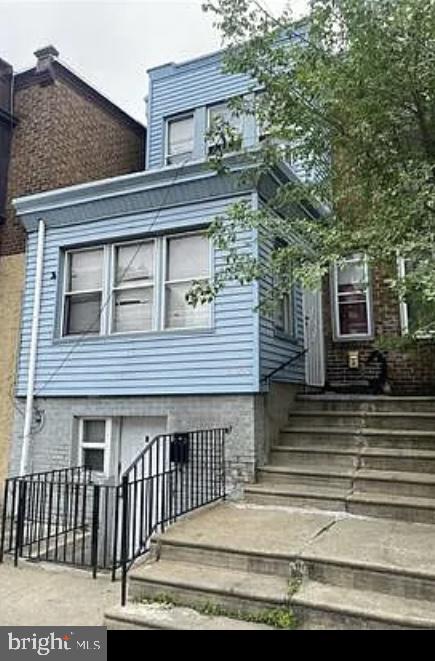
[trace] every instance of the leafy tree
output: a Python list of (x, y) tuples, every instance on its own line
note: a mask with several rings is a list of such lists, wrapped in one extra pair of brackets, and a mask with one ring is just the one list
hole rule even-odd
[[(198, 287), (191, 295), (193, 301), (213, 296), (232, 277), (244, 282), (263, 277), (265, 272), (274, 273), (274, 299), (281, 297), (295, 279), (313, 287), (328, 271), (331, 264), (354, 252), (366, 252), (371, 261), (387, 268), (391, 286), (396, 288), (399, 295), (421, 301), (420, 329), (435, 329), (435, 0), (311, 0), (309, 16), (302, 22), (294, 22), (290, 5), (278, 19), (253, 0), (209, 0), (203, 8), (213, 14), (226, 48), (223, 67), (230, 73), (248, 73), (256, 82), (249, 100), (239, 99), (233, 102), (233, 113), (254, 113), (264, 135), (256, 152), (245, 155), (255, 163), (249, 174), (256, 178), (284, 159), (303, 167), (305, 178), (282, 185), (268, 206), (257, 212), (240, 203), (233, 206), (225, 218), (217, 219), (210, 231), (213, 238), (227, 252), (227, 266), (206, 289)], [(279, 238), (267, 264), (262, 264), (237, 250), (235, 239), (240, 228), (260, 230)], [(398, 253), (414, 265), (405, 278), (398, 278), (395, 266)], [(224, 171), (226, 166), (225, 149), (212, 151), (212, 165)], [(320, 218), (295, 212), (295, 202), (322, 212)]]

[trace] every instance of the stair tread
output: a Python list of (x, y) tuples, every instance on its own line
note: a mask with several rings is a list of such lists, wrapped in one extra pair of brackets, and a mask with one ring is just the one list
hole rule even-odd
[(335, 434), (340, 435), (363, 436), (377, 435), (397, 437), (407, 437), (412, 436), (424, 438), (435, 438), (435, 430), (395, 429), (370, 427), (364, 428), (347, 427), (343, 426), (336, 427), (332, 426), (323, 427), (317, 426), (304, 426), (299, 427), (291, 426), (285, 426), (281, 431), (281, 433), (289, 434), (306, 433), (321, 435), (322, 434)]
[(324, 498), (343, 499), (349, 493), (349, 489), (313, 486), (308, 486), (304, 484), (274, 484), (264, 483), (266, 484), (245, 485), (245, 493), (268, 493), (276, 495), (284, 495), (307, 496), (320, 499)]
[(434, 402), (435, 406), (435, 396), (398, 396), (378, 395), (356, 394), (331, 393), (327, 394), (296, 394), (296, 401), (325, 401), (329, 402), (334, 401), (353, 401), (358, 402), (365, 401), (374, 402), (378, 401), (389, 402), (401, 402), (405, 401), (414, 402)]
[(125, 607), (113, 608), (104, 614), (110, 628), (110, 621), (128, 625), (133, 625), (156, 629), (173, 630), (276, 630), (264, 624), (249, 622), (222, 616), (215, 616), (202, 614), (190, 608), (154, 603), (148, 604), (129, 604)]
[(390, 623), (412, 627), (435, 628), (435, 602), (399, 597), (384, 593), (340, 587), (334, 585), (312, 581), (307, 581), (292, 598), (293, 605), (322, 609), (338, 613), (367, 619), (371, 618)]
[(400, 471), (381, 470), (373, 469), (360, 469), (355, 472), (355, 478), (370, 480), (375, 480), (391, 482), (395, 481), (399, 482), (425, 484), (435, 485), (435, 474), (431, 473)]
[(312, 468), (305, 465), (298, 464), (286, 465), (272, 465), (268, 464), (263, 466), (259, 469), (259, 473), (263, 472), (282, 475), (300, 475), (326, 477), (346, 477), (351, 478), (355, 473), (355, 469), (351, 469), (345, 468), (338, 470), (336, 468), (325, 465), (322, 465)]
[(362, 456), (378, 457), (420, 459), (435, 460), (435, 450), (421, 450), (406, 448), (358, 448), (354, 447), (350, 448), (345, 448), (338, 446), (329, 446), (324, 448), (320, 447), (299, 447), (284, 445), (274, 445), (271, 449), (272, 452), (283, 453), (312, 454), (331, 455)]
[(407, 411), (352, 411), (344, 409), (342, 410), (323, 410), (297, 409), (290, 412), (290, 417), (296, 416), (297, 417), (335, 417), (362, 418), (371, 417), (380, 418), (384, 417), (391, 418), (397, 418), (408, 417), (419, 419), (435, 419), (435, 411), (417, 411), (413, 412)]
[(406, 496), (394, 494), (390, 494), (375, 492), (363, 492), (355, 491), (347, 497), (347, 501), (368, 504), (376, 504), (398, 506), (404, 506), (425, 509), (435, 510), (435, 498), (428, 498), (412, 496)]
[(286, 578), (275, 576), (252, 573), (184, 562), (161, 559), (161, 561), (143, 564), (131, 572), (129, 580), (157, 584), (175, 588), (186, 588), (192, 591), (198, 590), (204, 592), (230, 594), (234, 596), (249, 598), (269, 603), (284, 604), (288, 603), (288, 583)]

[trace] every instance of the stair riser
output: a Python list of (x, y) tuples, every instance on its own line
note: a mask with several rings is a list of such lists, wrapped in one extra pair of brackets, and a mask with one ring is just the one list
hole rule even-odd
[(270, 455), (270, 464), (278, 466), (292, 466), (296, 465), (314, 469), (320, 465), (326, 465), (332, 469), (339, 468), (349, 469), (356, 468), (358, 461), (357, 456), (325, 453), (309, 453), (302, 450), (293, 452), (277, 451), (272, 451)]
[(177, 605), (184, 606), (205, 606), (214, 605), (234, 612), (253, 613), (258, 613), (265, 610), (286, 607), (286, 603), (277, 599), (275, 602), (256, 600), (235, 595), (229, 592), (225, 593), (221, 593), (198, 590), (193, 587), (183, 587), (168, 585), (164, 583), (153, 583), (131, 578), (129, 585), (129, 600), (133, 601), (152, 600), (164, 596)]
[(377, 448), (427, 450), (435, 450), (435, 436), (427, 438), (413, 436), (412, 434), (408, 435), (394, 436), (387, 434), (372, 435), (370, 434), (347, 434), (321, 433), (306, 432), (302, 431), (296, 432), (288, 432), (281, 432), (279, 443), (282, 446), (288, 446), (294, 448), (302, 449), (306, 447), (322, 449), (331, 446), (336, 446), (356, 450), (361, 447)]
[(356, 478), (354, 485), (355, 492), (386, 494), (404, 496), (428, 498), (435, 498), (435, 485), (403, 482), (397, 481), (371, 480)]
[(175, 545), (163, 543), (160, 548), (160, 558), (166, 560), (191, 563), (197, 566), (204, 565), (216, 567), (220, 567), (224, 569), (277, 576), (288, 577), (289, 573), (289, 565), (290, 559), (286, 558), (280, 559), (258, 555), (255, 556), (241, 552), (232, 553), (208, 548), (201, 548), (185, 545)]
[(270, 473), (264, 470), (259, 470), (257, 476), (257, 482), (261, 484), (286, 484), (301, 485), (310, 487), (331, 488), (342, 488), (351, 490), (352, 482), (351, 478), (345, 477), (318, 476), (295, 474)]
[(379, 503), (373, 504), (352, 502), (348, 502), (347, 511), (353, 514), (364, 516), (372, 516), (376, 518), (384, 518), (418, 523), (435, 524), (435, 510), (393, 505), (387, 505)]
[(410, 415), (390, 416), (386, 415), (362, 416), (317, 415), (290, 415), (288, 425), (291, 427), (331, 427), (351, 427), (357, 429), (373, 428), (382, 429), (404, 429), (424, 431), (433, 431), (435, 428), (435, 416), (432, 418), (420, 418)]
[(162, 627), (158, 629), (154, 626), (148, 626), (144, 624), (138, 624), (127, 619), (123, 621), (108, 617), (105, 617), (103, 626), (107, 627), (108, 630), (119, 630), (123, 631), (128, 630), (166, 630), (166, 627), (162, 626)]
[(365, 618), (357, 617), (313, 607), (294, 605), (293, 609), (299, 629), (306, 630), (317, 630), (321, 629), (334, 630), (407, 630), (409, 627), (398, 625), (392, 622), (386, 622), (369, 618)]
[(396, 457), (382, 457), (364, 456), (361, 457), (361, 468), (366, 469), (392, 471), (400, 471), (435, 474), (435, 460), (430, 460)]
[(425, 412), (435, 413), (435, 400), (402, 400), (394, 398), (387, 400), (376, 399), (368, 401), (354, 399), (332, 400), (306, 400), (297, 398), (297, 408), (309, 411), (338, 411), (343, 410), (367, 412), (395, 412), (402, 413)]
[(245, 495), (245, 500), (247, 503), (266, 506), (278, 506), (294, 508), (299, 508), (332, 511), (345, 511), (345, 502), (339, 499), (321, 499), (308, 497), (271, 494), (262, 494), (250, 493), (246, 490)]
[(355, 567), (349, 567), (345, 565), (325, 563), (316, 560), (306, 562), (308, 577), (314, 581), (351, 589), (365, 590), (392, 595), (404, 598), (431, 601), (435, 601), (435, 581), (391, 573)]

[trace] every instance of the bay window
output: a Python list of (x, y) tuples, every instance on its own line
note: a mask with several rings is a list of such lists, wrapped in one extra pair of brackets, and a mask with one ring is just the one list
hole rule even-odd
[(335, 324), (335, 334), (338, 339), (366, 338), (372, 335), (371, 307), (368, 263), (364, 255), (358, 254), (353, 254), (346, 259), (342, 265), (335, 264), (333, 276), (333, 301)]
[(187, 303), (186, 296), (194, 284), (207, 281), (210, 276), (210, 242), (203, 233), (193, 232), (180, 235), (172, 235), (137, 241), (113, 244), (87, 249), (66, 251), (64, 263), (64, 280), (61, 331), (63, 337), (79, 335), (87, 336), (173, 330), (178, 329), (196, 329), (210, 327), (210, 304), (194, 306)]
[(172, 118), (167, 121), (166, 156), (166, 164), (172, 164), (183, 163), (191, 159), (193, 154), (194, 132), (194, 116), (192, 114)]
[(112, 332), (126, 332), (148, 330), (152, 330), (153, 326), (154, 292), (154, 256), (155, 248), (154, 241), (115, 246), (115, 269), (113, 302), (114, 306), (113, 323)]
[(186, 302), (186, 295), (191, 288), (194, 282), (199, 282), (207, 280), (210, 272), (209, 255), (209, 243), (205, 235), (194, 235), (192, 236), (176, 237), (167, 239), (166, 248), (165, 309), (165, 328), (174, 328), (204, 327), (209, 325), (209, 305), (198, 305), (194, 307)]
[(101, 329), (101, 313), (103, 278), (103, 248), (98, 248), (71, 252), (67, 253), (65, 272), (63, 335), (89, 334), (99, 334)]

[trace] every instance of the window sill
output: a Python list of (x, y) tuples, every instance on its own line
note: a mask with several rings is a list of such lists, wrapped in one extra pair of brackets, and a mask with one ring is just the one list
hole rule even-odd
[(361, 335), (339, 336), (333, 336), (333, 342), (340, 343), (353, 343), (371, 342), (375, 339), (373, 334), (368, 335)]
[(60, 345), (67, 345), (87, 341), (85, 342), (114, 341), (131, 339), (136, 340), (154, 339), (157, 338), (161, 339), (173, 336), (194, 337), (205, 335), (215, 335), (215, 327), (207, 327), (209, 328), (187, 329), (170, 329), (163, 331), (141, 331), (126, 333), (115, 333), (103, 335), (90, 336), (80, 337), (82, 336), (60, 337), (54, 338), (53, 344)]

